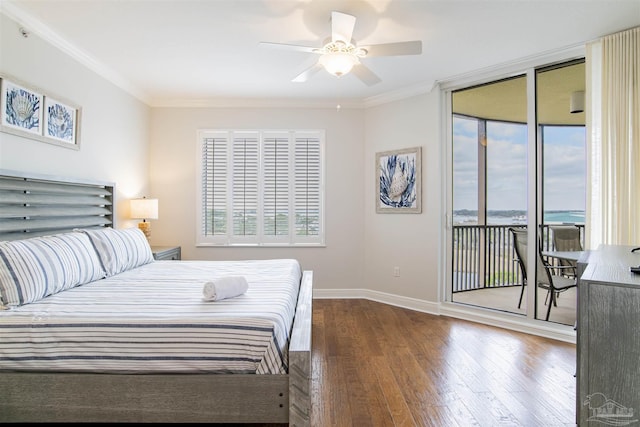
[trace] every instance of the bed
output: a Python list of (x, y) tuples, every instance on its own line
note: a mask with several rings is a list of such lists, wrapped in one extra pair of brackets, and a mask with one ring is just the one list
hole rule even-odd
[[(296, 259), (229, 261), (154, 261), (145, 236), (137, 229), (113, 229), (113, 184), (78, 180), (0, 170), (0, 299), (5, 309), (0, 311), (0, 421), (113, 422), (148, 422), (285, 423), (298, 426), (310, 425), (312, 271), (303, 271)], [(203, 284), (228, 277), (243, 277), (249, 289), (232, 298), (207, 302), (202, 296)]]

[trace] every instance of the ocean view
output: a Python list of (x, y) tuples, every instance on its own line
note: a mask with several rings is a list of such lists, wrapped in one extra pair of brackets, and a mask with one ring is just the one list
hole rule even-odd
[[(527, 219), (526, 215), (526, 211), (520, 210), (497, 210), (493, 211), (487, 211), (487, 224), (493, 225), (514, 224), (526, 224)], [(551, 224), (571, 223), (584, 224), (585, 220), (585, 211), (571, 211), (546, 211), (544, 214), (544, 224)], [(453, 217), (454, 225), (466, 225), (477, 224), (477, 210), (455, 210)]]

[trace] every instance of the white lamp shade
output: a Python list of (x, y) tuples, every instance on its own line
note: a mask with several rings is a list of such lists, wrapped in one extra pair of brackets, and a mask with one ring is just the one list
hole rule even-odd
[(130, 210), (131, 218), (136, 219), (158, 219), (158, 199), (152, 199), (142, 198), (140, 199), (132, 199), (130, 202)]
[(319, 58), (319, 61), (329, 73), (339, 77), (350, 72), (354, 65), (360, 62), (355, 55), (349, 53), (339, 52), (330, 52), (323, 55)]

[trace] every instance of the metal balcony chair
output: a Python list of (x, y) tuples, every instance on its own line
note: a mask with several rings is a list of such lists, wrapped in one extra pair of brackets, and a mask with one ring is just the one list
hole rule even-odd
[[(549, 228), (552, 233), (552, 239), (555, 251), (583, 251), (579, 228), (573, 225), (559, 225), (557, 226), (550, 226)], [(560, 266), (565, 267), (564, 274), (570, 277), (575, 277), (577, 270), (577, 262), (572, 260), (562, 259), (558, 260)]]
[[(547, 307), (547, 311), (545, 320), (549, 320), (551, 308), (552, 305), (557, 306), (556, 300), (559, 294), (576, 286), (576, 281), (575, 277), (568, 277), (560, 273), (567, 268), (560, 266), (555, 266), (549, 265), (544, 259), (539, 249), (536, 256), (536, 283), (538, 287), (547, 290), (547, 296), (545, 300)], [(525, 287), (528, 281), (528, 276), (527, 271), (529, 271), (527, 255), (528, 237), (526, 229), (508, 228), (513, 236), (514, 247), (519, 265), (521, 269), (523, 278), (522, 290), (518, 307), (520, 307)]]
[[(509, 232), (513, 235), (513, 244), (516, 254), (515, 260), (518, 264), (520, 268), (522, 280), (520, 297), (519, 298), (518, 309), (520, 309), (522, 301), (524, 295), (525, 287), (527, 283), (527, 278), (526, 269), (523, 260), (518, 251), (518, 240), (525, 239), (527, 238), (527, 229), (522, 229), (508, 228)], [(526, 248), (524, 253), (526, 254)]]

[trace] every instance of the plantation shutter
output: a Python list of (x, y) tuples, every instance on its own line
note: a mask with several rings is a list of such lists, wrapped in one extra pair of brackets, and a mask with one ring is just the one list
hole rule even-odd
[(254, 133), (235, 133), (233, 140), (233, 155), (232, 166), (233, 170), (232, 187), (232, 200), (233, 236), (258, 236), (258, 207), (259, 203), (258, 190), (260, 161), (258, 135)]
[(203, 138), (201, 149), (202, 168), (201, 183), (201, 207), (202, 211), (201, 220), (201, 231), (204, 236), (227, 235), (227, 200), (228, 158), (228, 140), (226, 134), (209, 135)]
[(199, 149), (198, 153), (201, 170), (198, 193), (197, 245), (324, 245), (323, 216), (323, 155), (324, 135), (322, 131), (200, 130), (198, 134)]
[(322, 190), (321, 161), (321, 144), (318, 136), (297, 135), (295, 141), (295, 169), (294, 194), (295, 236), (319, 236), (321, 228), (321, 214), (322, 210), (321, 195)]
[(290, 200), (290, 144), (288, 134), (276, 135), (266, 134), (263, 143), (263, 230), (264, 236), (289, 236)]

